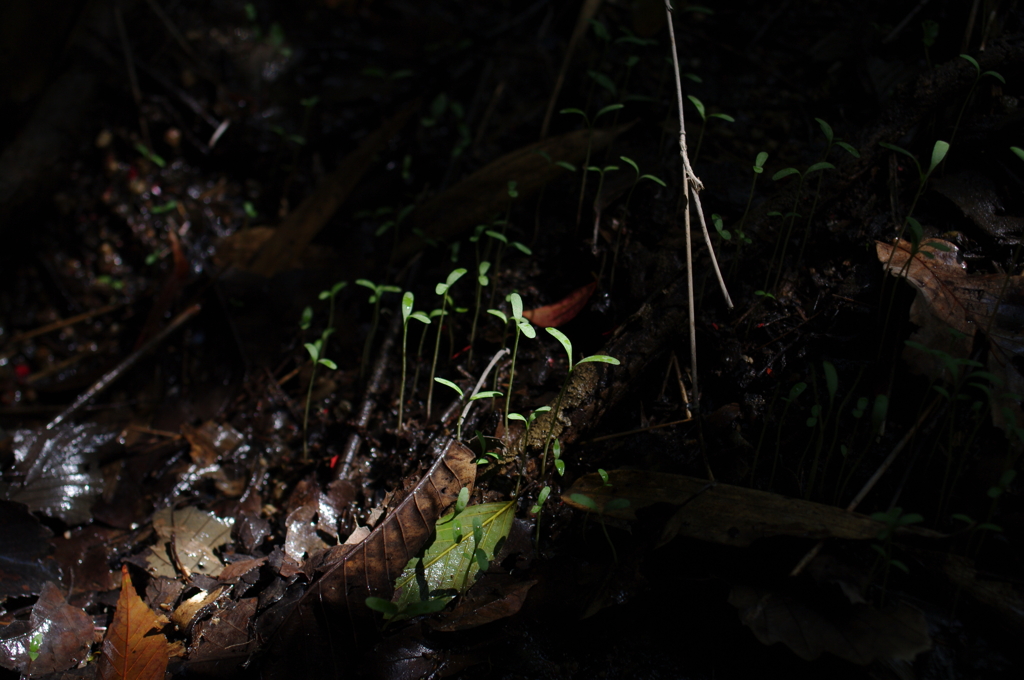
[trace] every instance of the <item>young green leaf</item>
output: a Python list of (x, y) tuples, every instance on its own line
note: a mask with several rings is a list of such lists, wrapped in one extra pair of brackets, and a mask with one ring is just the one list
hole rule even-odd
[(492, 398), (499, 397), (503, 396), (503, 393), (499, 391), (481, 391), (471, 397), (469, 401), (473, 401), (486, 398)]
[(809, 175), (809, 174), (823, 170), (829, 169), (833, 169), (836, 167), (834, 165), (828, 162), (822, 161), (812, 165), (805, 171), (805, 175)]
[(694, 105), (698, 112), (702, 120), (706, 120), (705, 108), (702, 102), (696, 97), (692, 95), (687, 95), (687, 99)]
[(403, 295), (401, 303), (401, 310), (403, 321), (403, 323), (407, 322), (412, 312), (414, 301), (414, 293), (406, 291)]
[(820, 118), (815, 118), (819, 125), (829, 145), (831, 145), (833, 141), (833, 131), (830, 125), (824, 120)]
[(616, 104), (612, 104), (604, 107), (597, 112), (594, 117), (595, 122), (600, 116), (606, 113), (624, 108), (624, 104), (618, 103)]
[(605, 363), (613, 365), (620, 365), (620, 361), (613, 357), (605, 355), (591, 355), (580, 360), (576, 365), (583, 364), (581, 363), (596, 362)]
[(800, 175), (799, 171), (796, 168), (790, 167), (777, 171), (772, 177), (772, 181), (777, 181), (794, 174)]
[(447, 386), (453, 389), (458, 393), (460, 398), (464, 396), (463, 390), (459, 386), (452, 382), (448, 380), (439, 377), (435, 377), (434, 381)]
[(523, 305), (521, 297), (518, 293), (511, 293), (508, 297), (511, 306), (513, 319), (522, 319)]
[(946, 155), (949, 149), (950, 144), (942, 140), (937, 140), (934, 145), (931, 156), (931, 161), (928, 173), (929, 174), (940, 164)]
[(767, 152), (762, 151), (757, 154), (753, 168), (755, 173), (759, 174), (763, 172), (763, 167), (769, 156)]
[(572, 355), (572, 344), (568, 337), (562, 332), (556, 328), (552, 327), (547, 327), (545, 330), (557, 340), (562, 345), (566, 352), (568, 359), (570, 370), (573, 364)]

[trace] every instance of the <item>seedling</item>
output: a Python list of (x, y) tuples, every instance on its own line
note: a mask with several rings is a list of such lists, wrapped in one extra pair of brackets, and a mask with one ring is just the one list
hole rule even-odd
[(511, 396), (513, 392), (513, 383), (515, 366), (520, 335), (524, 335), (528, 338), (532, 339), (536, 337), (536, 331), (527, 319), (523, 318), (523, 303), (518, 293), (511, 293), (507, 298), (511, 306), (512, 312), (511, 317), (506, 317), (504, 313), (496, 309), (489, 309), (488, 312), (502, 320), (505, 325), (512, 321), (515, 328), (515, 337), (506, 398), (503, 426), (507, 437)]
[[(783, 245), (779, 265), (779, 269), (771, 286), (772, 291), (776, 288), (780, 277), (785, 266), (785, 256), (791, 238), (795, 220), (798, 215), (796, 211), (805, 179), (813, 173), (828, 169), (834, 169), (834, 165), (825, 161), (813, 164), (802, 173), (795, 168), (791, 167), (780, 170), (773, 175), (772, 180), (777, 181), (796, 174), (799, 181), (794, 197), (792, 209), (788, 215), (789, 221), (785, 236), (782, 240)], [(764, 288), (769, 289), (768, 280), (771, 274), (771, 270), (775, 262), (775, 255), (778, 251), (779, 241), (777, 240), (766, 278)]]
[(414, 296), (412, 292), (405, 292), (401, 302), (401, 311), (403, 319), (402, 354), (402, 372), (398, 413), (397, 431), (401, 432), (403, 423), (404, 396), (406, 383), (407, 357), (406, 353), (407, 343), (408, 323), (410, 319), (414, 319), (426, 325), (431, 323), (430, 319), (425, 313), (418, 311), (413, 311), (414, 300)]
[(913, 513), (903, 514), (901, 507), (894, 507), (885, 513), (878, 512), (871, 515), (871, 519), (881, 522), (885, 525), (878, 536), (879, 543), (872, 544), (872, 548), (878, 553), (883, 565), (883, 576), (881, 588), (884, 596), (890, 566), (898, 568), (905, 573), (909, 573), (908, 567), (901, 561), (893, 558), (892, 539), (897, 529), (914, 524), (922, 522), (924, 518), (919, 514)]
[[(835, 138), (831, 126), (824, 120), (820, 118), (814, 118), (818, 123), (827, 142), (822, 158), (823, 161), (827, 160), (833, 146), (840, 147), (855, 158), (860, 158), (859, 152), (851, 145)], [(819, 176), (810, 212), (805, 229), (805, 233), (797, 259), (797, 269), (801, 264), (807, 243), (810, 239), (811, 227), (819, 198), (824, 177), (824, 171)]]
[(693, 104), (701, 118), (702, 122), (698, 140), (691, 163), (691, 165), (696, 165), (707, 125), (708, 118), (716, 118), (724, 120), (728, 122), (735, 122), (734, 118), (728, 114), (718, 113), (707, 114), (703, 103), (696, 97), (688, 94), (687, 99)]
[(434, 380), (438, 355), (440, 344), (440, 338), (441, 330), (444, 324), (443, 319), (447, 305), (450, 299), (449, 292), (452, 286), (465, 274), (467, 270), (463, 268), (458, 268), (451, 272), (444, 283), (438, 283), (435, 288), (436, 294), (442, 296), (442, 304), (439, 315), (442, 319), (439, 321), (431, 369), (426, 410), (426, 418), (429, 420), (432, 408), (432, 399)]
[(600, 197), (606, 173), (620, 169), (614, 165), (609, 165), (604, 167), (590, 166), (586, 168), (587, 171), (599, 173), (600, 177), (597, 192), (595, 196), (593, 205), (594, 209), (595, 217), (592, 247), (593, 254), (597, 254), (599, 230), (600, 218)]
[(322, 356), (327, 339), (334, 329), (328, 327), (324, 332), (321, 338), (312, 343), (305, 343), (304, 345), (311, 358), (313, 365), (305, 405), (303, 423), (303, 462), (308, 461), (308, 418), (317, 365), (322, 365), (331, 370), (338, 369), (334, 361)]
[(165, 160), (151, 150), (145, 145), (140, 142), (134, 144), (134, 147), (137, 152), (152, 163), (161, 169), (165, 168), (167, 164)]
[[(615, 103), (604, 107), (595, 114), (593, 119), (589, 118), (584, 111), (576, 108), (567, 108), (560, 110), (560, 114), (576, 114), (582, 117), (588, 132), (585, 159), (582, 167), (585, 169), (589, 167), (592, 147), (593, 125), (599, 117), (609, 112), (619, 110), (625, 106), (620, 103)], [(578, 204), (576, 222), (577, 228), (580, 223), (587, 175), (585, 170), (582, 174), (581, 187)]]
[(933, 20), (927, 19), (922, 21), (921, 25), (922, 31), (922, 42), (926, 58), (927, 67), (930, 71), (932, 65), (930, 58), (930, 48), (934, 46), (939, 33), (939, 24)]
[(620, 159), (634, 169), (635, 173), (635, 178), (626, 199), (625, 205), (625, 209), (627, 213), (632, 194), (640, 180), (646, 179), (654, 182), (662, 187), (666, 187), (665, 182), (656, 176), (649, 174), (641, 174), (638, 165), (631, 158), (624, 156), (620, 156)]
[[(303, 461), (308, 461), (308, 419), (313, 387), (315, 381), (317, 366), (322, 365), (331, 370), (337, 370), (336, 364), (325, 356), (327, 343), (330, 335), (334, 332), (333, 321), (335, 300), (338, 293), (348, 284), (343, 281), (335, 284), (329, 289), (322, 291), (317, 298), (321, 300), (329, 299), (329, 308), (328, 323), (319, 339), (312, 343), (305, 343), (305, 347), (313, 362), (312, 370), (304, 409), (303, 426)], [(311, 325), (313, 310), (309, 307), (305, 307), (300, 320), (300, 327), (306, 331)]]
[(619, 359), (606, 355), (592, 355), (574, 363), (573, 358), (572, 344), (568, 337), (556, 328), (549, 327), (544, 329), (561, 344), (566, 352), (568, 369), (563, 385), (556, 400), (556, 404), (552, 415), (551, 422), (545, 442), (542, 460), (541, 477), (546, 476), (546, 466), (548, 450), (552, 440), (555, 424), (558, 420), (562, 400), (569, 383), (572, 373), (581, 363), (596, 362), (619, 365)]
[(975, 91), (982, 77), (987, 76), (994, 78), (1005, 85), (1005, 79), (1000, 73), (991, 70), (982, 72), (980, 65), (974, 57), (962, 53), (959, 57), (969, 62), (974, 67), (976, 74), (974, 81), (962, 106), (959, 112), (952, 132), (950, 136), (950, 145), (956, 134), (963, 114)]
[(370, 332), (367, 336), (364, 346), (360, 368), (360, 379), (364, 376), (370, 361), (370, 351), (378, 328), (379, 322), (381, 299), (385, 293), (393, 293), (402, 292), (399, 287), (391, 285), (377, 285), (366, 279), (360, 279), (355, 282), (358, 285), (368, 288), (371, 292), (368, 302), (373, 305), (373, 313)]
[[(470, 397), (469, 401), (473, 401), (481, 399), (499, 397), (503, 396), (501, 392), (495, 391), (483, 391), (475, 394)], [(452, 382), (442, 378), (436, 377), (434, 381), (451, 388), (457, 392), (460, 399), (464, 398), (464, 392), (459, 386)], [(465, 412), (461, 413), (457, 422), (457, 439), (461, 441), (461, 429), (465, 416)]]
[(490, 262), (486, 261), (481, 261), (478, 265), (477, 270), (475, 303), (473, 320), (471, 328), (470, 344), (467, 363), (472, 366), (472, 361), (479, 314), (480, 313), (482, 292), (483, 288), (489, 285), (489, 278), (487, 274), (490, 268)]

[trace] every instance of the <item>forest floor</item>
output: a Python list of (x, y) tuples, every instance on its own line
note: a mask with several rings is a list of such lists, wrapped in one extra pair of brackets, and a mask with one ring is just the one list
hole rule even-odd
[[(0, 8), (9, 48), (2, 58), (0, 168), (0, 663), (8, 677), (181, 677), (738, 678), (768, 672), (799, 678), (1001, 678), (1024, 661), (1024, 506), (1018, 474), (1024, 438), (1024, 281), (1019, 274), (1024, 222), (1024, 21), (1019, 8), (942, 0), (918, 4), (817, 2), (676, 4), (674, 63), (664, 4), (658, 0), (508, 3), (323, 0), (206, 3), (102, 0)], [(704, 188), (685, 195), (678, 104), (683, 103), (689, 164)]]

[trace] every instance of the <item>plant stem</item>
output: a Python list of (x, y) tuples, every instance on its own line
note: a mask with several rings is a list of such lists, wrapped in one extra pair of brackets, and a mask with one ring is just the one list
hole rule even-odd
[(439, 351), (441, 332), (444, 324), (445, 308), (447, 300), (447, 293), (445, 293), (442, 302), (441, 313), (438, 318), (438, 326), (428, 388), (428, 395), (426, 409), (426, 420), (429, 421), (432, 408), (432, 396), (436, 366)]

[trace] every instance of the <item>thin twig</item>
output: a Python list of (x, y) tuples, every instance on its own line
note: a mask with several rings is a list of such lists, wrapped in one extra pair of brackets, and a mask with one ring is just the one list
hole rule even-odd
[(47, 424), (46, 429), (52, 430), (73, 415), (91, 399), (103, 391), (137, 362), (143, 356), (149, 353), (165, 340), (168, 336), (199, 312), (201, 308), (200, 304), (195, 304), (183, 311), (160, 332), (131, 354), (113, 369), (104, 375), (66, 409)]

